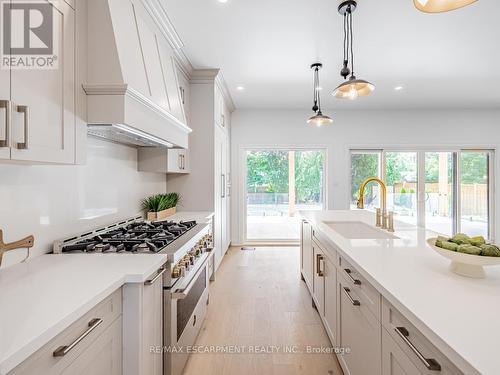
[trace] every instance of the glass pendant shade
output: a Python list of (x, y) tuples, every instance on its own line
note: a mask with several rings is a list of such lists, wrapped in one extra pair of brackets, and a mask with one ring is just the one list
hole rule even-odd
[(322, 114), (319, 110), (318, 113), (310, 118), (307, 122), (308, 124), (313, 125), (319, 127), (326, 125), (329, 125), (333, 123), (333, 119), (332, 119), (328, 116)]
[(375, 90), (375, 86), (369, 82), (364, 80), (358, 79), (352, 77), (347, 81), (340, 85), (334, 90), (333, 94), (336, 98), (353, 100), (359, 97), (367, 96), (371, 94)]
[(461, 8), (471, 4), (479, 0), (414, 0), (414, 4), (417, 9), (423, 12), (430, 13), (436, 13), (445, 12)]

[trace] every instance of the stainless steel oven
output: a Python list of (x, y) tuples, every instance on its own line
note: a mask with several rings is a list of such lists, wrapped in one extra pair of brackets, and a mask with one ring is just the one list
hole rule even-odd
[(205, 318), (209, 299), (209, 291), (208, 287), (209, 283), (209, 263), (213, 253), (207, 252), (202, 254), (194, 266), (175, 282), (174, 286), (164, 288), (164, 344), (165, 348), (164, 359), (164, 375), (181, 375), (189, 356), (188, 347), (193, 345), (199, 332)]

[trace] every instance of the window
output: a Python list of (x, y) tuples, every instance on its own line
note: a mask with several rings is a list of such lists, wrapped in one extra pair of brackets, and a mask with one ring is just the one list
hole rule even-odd
[(324, 199), (324, 185), (325, 155), (323, 150), (298, 150), (279, 149), (275, 150), (247, 150), (246, 155), (246, 168), (247, 172), (246, 183), (246, 241), (297, 241), (300, 237), (300, 219), (294, 215), (299, 210), (322, 210)]
[[(394, 150), (351, 150), (351, 209), (355, 208), (360, 185), (367, 178), (376, 176), (386, 181), (388, 193), (387, 202), (388, 210), (394, 211), (399, 220), (426, 227), (434, 231), (447, 235), (462, 232), (472, 235), (480, 235), (492, 239), (491, 216), (491, 191), (493, 151), (487, 150), (463, 150), (443, 151), (409, 150), (400, 151)], [(367, 190), (365, 197), (369, 203), (365, 207), (372, 210), (380, 204), (379, 198), (380, 193), (378, 186)]]

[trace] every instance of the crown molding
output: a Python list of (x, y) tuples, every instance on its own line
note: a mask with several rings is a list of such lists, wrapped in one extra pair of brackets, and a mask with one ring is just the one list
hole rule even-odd
[(230, 112), (234, 112), (235, 108), (236, 109), (226, 82), (223, 76), (222, 72), (221, 72), (217, 75), (216, 79), (216, 83), (221, 91)]

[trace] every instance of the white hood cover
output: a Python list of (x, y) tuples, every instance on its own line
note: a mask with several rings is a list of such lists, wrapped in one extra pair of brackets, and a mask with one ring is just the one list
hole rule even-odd
[(178, 73), (173, 50), (157, 23), (162, 14), (158, 12), (157, 0), (88, 0), (88, 84), (83, 86), (87, 95), (89, 134), (119, 142), (140, 146), (163, 146), (188, 147), (188, 134), (192, 131), (186, 124), (186, 118), (181, 99), (178, 81)]

